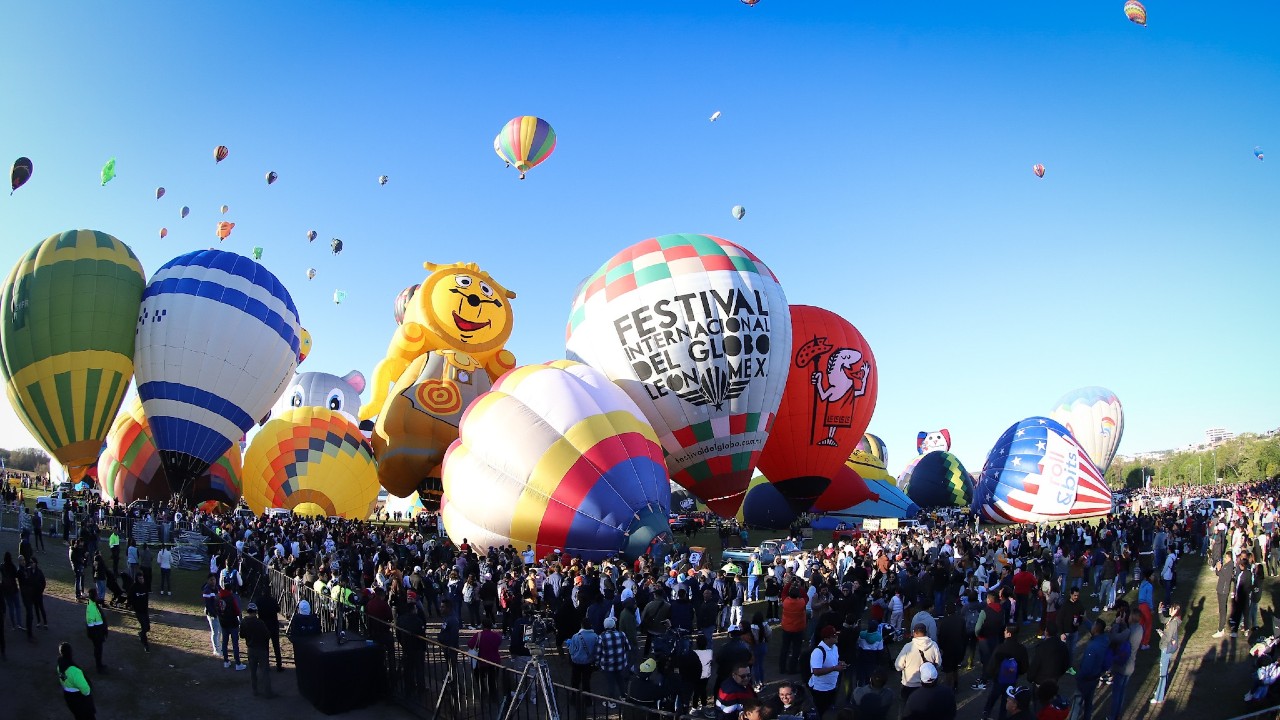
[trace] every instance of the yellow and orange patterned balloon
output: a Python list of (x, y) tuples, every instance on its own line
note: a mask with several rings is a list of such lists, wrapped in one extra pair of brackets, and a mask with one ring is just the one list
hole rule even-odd
[(244, 499), (253, 511), (260, 514), (268, 508), (285, 508), (301, 516), (338, 516), (351, 519), (367, 519), (375, 509), (379, 488), (372, 450), (358, 427), (347, 415), (324, 408), (305, 406), (291, 409), (266, 423), (251, 442), (244, 460)]

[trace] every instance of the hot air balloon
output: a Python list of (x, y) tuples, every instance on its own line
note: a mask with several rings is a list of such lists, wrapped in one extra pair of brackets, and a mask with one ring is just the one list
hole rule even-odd
[(164, 187), (157, 187), (155, 191), (155, 198), (158, 200), (164, 196), (166, 191)]
[(421, 284), (415, 284), (405, 288), (399, 293), (396, 298), (393, 306), (394, 316), (397, 326), (403, 323), (406, 308), (413, 295), (419, 288)]
[(0, 369), (11, 405), (21, 421), (43, 448), (67, 468), (95, 465), (100, 446), (123, 399), (134, 371), (135, 329), (146, 280), (141, 265), (130, 248), (112, 236), (92, 230), (75, 230), (53, 235), (28, 251), (9, 272), (0, 300)]
[(159, 232), (159, 236), (162, 240), (163, 239), (167, 237), (168, 232), (167, 228), (162, 227)]
[(949, 451), (951, 447), (951, 436), (948, 429), (944, 428), (936, 431), (920, 431), (917, 436), (917, 441), (916, 446), (919, 455), (924, 455), (936, 451)]
[(220, 145), (215, 148), (214, 153), (215, 162), (219, 163), (227, 157), (229, 153), (229, 149), (225, 145)]
[(1124, 7), (1124, 12), (1127, 18), (1132, 22), (1145, 27), (1147, 24), (1147, 13), (1143, 4), (1137, 0), (1126, 0)]
[(1117, 396), (1105, 388), (1093, 386), (1076, 389), (1059, 399), (1049, 416), (1067, 428), (1098, 469), (1105, 474), (1116, 454), (1124, 429), (1123, 408)]
[(307, 238), (309, 242), (313, 242), (318, 235), (317, 231), (313, 230), (309, 230), (307, 234)]
[(168, 262), (153, 277), (143, 297), (141, 312), (134, 314), (137, 325), (137, 386), (169, 479), (176, 489), (184, 489), (269, 411), (293, 374), (300, 348), (298, 313), (286, 288), (266, 268), (248, 258), (233, 253), (212, 249), (187, 253)]
[(511, 370), (465, 411), (458, 438), (445, 455), (443, 474), (444, 500), (442, 507), (444, 526), (451, 537), (465, 537), (478, 546), (533, 545), (538, 558), (560, 548), (572, 556), (594, 561), (619, 553), (630, 559), (649, 553), (656, 545), (669, 542), (669, 487), (661, 445), (638, 407), (601, 372), (573, 362), (561, 361)]
[(712, 123), (718, 120), (721, 115), (721, 111), (716, 110), (710, 117), (709, 119)]
[(844, 517), (909, 518), (919, 513), (920, 508), (895, 485), (896, 481), (886, 468), (887, 455), (882, 441), (876, 435), (866, 434), (846, 463), (846, 469), (864, 481), (866, 498), (852, 506), (835, 511), (835, 515)]
[(399, 377), (377, 418), (371, 440), (377, 460), (380, 483), (393, 495), (403, 497), (415, 491), (420, 492), (430, 509), (437, 509), (442, 490), (440, 465), (449, 446), (458, 436), (458, 428), (464, 412), (476, 398), (491, 389), (492, 382), (488, 374), (468, 356), (453, 352), (432, 351), (415, 359)]
[(24, 157), (19, 157), (13, 164), (11, 170), (11, 194), (26, 183), (30, 178), (33, 172), (33, 165), (31, 159)]
[(1042, 164), (1036, 163), (1038, 164), (1033, 165), (1033, 171), (1035, 175), (1039, 178), (1043, 178), (1045, 174), (1045, 166)]
[(314, 268), (309, 268), (306, 272), (306, 277), (307, 275), (308, 280), (314, 279), (318, 271)]
[(873, 458), (886, 467), (888, 461), (887, 448), (883, 440), (878, 436), (870, 433), (866, 433), (856, 446), (855, 452), (861, 452)]
[(972, 510), (988, 522), (1003, 523), (1044, 522), (1109, 514), (1112, 506), (1111, 493), (1101, 473), (1065, 427), (1050, 418), (1031, 417), (1010, 426), (989, 452), (974, 495)]
[(261, 260), (264, 250), (261, 246), (256, 246), (252, 248), (251, 254), (254, 260)]
[(262, 513), (269, 508), (285, 508), (300, 516), (337, 516), (352, 519), (367, 519), (375, 509), (379, 489), (372, 450), (357, 425), (349, 416), (323, 408), (307, 406), (291, 409), (268, 421), (254, 437), (244, 457), (244, 500), (255, 513)]
[(188, 206), (182, 206), (180, 213), (180, 217), (183, 218), (187, 217), (190, 211)]
[(824, 492), (862, 438), (874, 412), (878, 393), (878, 377), (873, 352), (857, 328), (843, 318), (825, 309), (794, 304), (790, 309), (793, 356), (787, 361), (788, 375), (774, 426), (759, 458), (759, 468), (791, 503), (796, 513), (807, 511)]
[[(127, 504), (136, 500), (167, 501), (173, 494), (140, 401), (136, 397), (116, 418), (105, 440), (97, 466), (100, 481), (99, 493), (104, 500)], [(192, 495), (196, 502), (213, 501), (233, 505), (239, 501), (241, 494), (241, 448), (234, 443), (196, 482)]]
[(299, 333), (299, 341), (298, 362), (299, 366), (305, 360), (312, 350), (313, 342), (312, 336), (306, 328), (300, 328)]
[(740, 0), (744, 4), (753, 7), (758, 4), (759, 0)]
[(520, 173), (520, 179), (524, 179), (526, 172), (544, 161), (554, 152), (556, 144), (556, 133), (545, 120), (532, 116), (519, 116), (509, 121), (503, 128), (495, 139), (495, 150), (508, 166), (514, 165)]
[(379, 185), (384, 186), (388, 183), (389, 179), (388, 175), (381, 175), (378, 179)]
[(663, 442), (671, 478), (687, 488), (723, 518), (735, 515), (777, 411), (791, 358), (790, 314), (783, 291), (772, 272), (751, 252), (725, 239), (686, 233), (643, 240), (617, 254), (588, 279), (575, 296), (566, 332), (568, 356), (601, 370), (627, 392), (645, 414)]
[(331, 249), (332, 253), (336, 255), (341, 253), (343, 249), (343, 240), (334, 237), (331, 241)]
[(334, 291), (333, 296), (333, 302), (336, 304), (341, 304), (345, 300), (347, 296), (347, 291), (338, 289)]
[(740, 205), (734, 205), (731, 211), (732, 216), (736, 219), (740, 221), (745, 215), (745, 208)]
[(271, 171), (267, 172), (265, 178), (268, 185), (273, 184), (278, 178), (277, 172)]
[(763, 475), (756, 475), (749, 484), (740, 509), (736, 517), (741, 522), (751, 527), (778, 530), (788, 529), (800, 513), (795, 509), (791, 500), (779, 491), (778, 486)]
[(383, 507), (383, 511), (394, 518), (398, 512), (400, 518), (409, 519), (430, 511), (419, 494), (415, 492), (406, 498), (400, 498), (393, 495), (388, 496)]
[(932, 451), (920, 457), (911, 470), (899, 477), (898, 486), (914, 502), (922, 508), (948, 507), (952, 506), (969, 507), (973, 499), (973, 484), (971, 476), (957, 457), (947, 451)]
[(113, 157), (108, 160), (104, 165), (101, 171), (101, 185), (104, 186), (116, 176), (116, 159)]
[(1253, 150), (1253, 154), (1258, 160), (1263, 161), (1264, 159), (1264, 154), (1263, 149), (1259, 146), (1255, 146)]
[(227, 239), (235, 226), (235, 222), (219, 221), (216, 226), (216, 234), (221, 241)]
[(220, 207), (221, 213), (226, 214), (229, 210), (229, 206), (225, 204)]

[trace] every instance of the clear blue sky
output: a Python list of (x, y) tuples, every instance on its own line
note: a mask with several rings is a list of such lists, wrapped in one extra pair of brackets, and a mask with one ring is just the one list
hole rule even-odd
[[(0, 45), (0, 161), (32, 157), (35, 177), (13, 197), (0, 196), (0, 252), (5, 270), (32, 244), (55, 232), (83, 226), (111, 233), (133, 246), (149, 274), (174, 255), (213, 244), (216, 220), (237, 222), (226, 249), (266, 248), (263, 263), (287, 282), (316, 346), (302, 370), (371, 373), (393, 331), (392, 299), (423, 275), (420, 262), (476, 261), (518, 294), (512, 349), (522, 363), (563, 357), (564, 324), (575, 284), (616, 251), (646, 237), (677, 231), (719, 234), (749, 247), (775, 269), (791, 302), (825, 306), (857, 324), (873, 346), (881, 372), (880, 401), (870, 428), (887, 441), (895, 474), (913, 453), (916, 430), (950, 427), (961, 459), (975, 471), (1007, 425), (1049, 407), (1066, 390), (1095, 383), (1113, 389), (1125, 403), (1127, 423), (1121, 454), (1199, 441), (1208, 426), (1257, 431), (1280, 425), (1275, 271), (1280, 261), (1280, 50), (1275, 3), (1149, 2), (1150, 27), (1128, 23), (1119, 0), (1083, 3), (884, 3), (763, 0), (753, 9), (734, 0), (587, 2), (532, 3), (288, 2), (16, 4), (4, 10), (6, 41)], [(492, 154), (492, 138), (506, 120), (522, 113), (548, 118), (560, 136), (556, 153), (522, 182)], [(31, 444), (7, 403), (0, 412), (0, 446)], [(100, 188), (98, 168), (114, 155), (119, 177)], [(230, 159), (215, 167), (212, 148), (229, 145)], [(1276, 154), (1263, 163), (1251, 156), (1255, 144)], [(333, 236), (346, 242), (341, 256), (327, 252)], [(748, 208), (743, 222), (729, 216), (735, 203)], [(350, 293), (343, 306), (331, 303), (337, 287)], [(1043, 181), (1030, 172), (1037, 161), (1049, 168)]]

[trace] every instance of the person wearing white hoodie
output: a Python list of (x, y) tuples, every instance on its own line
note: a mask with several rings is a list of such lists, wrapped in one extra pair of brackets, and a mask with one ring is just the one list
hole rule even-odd
[(931, 663), (936, 667), (941, 665), (941, 653), (936, 643), (928, 636), (925, 624), (916, 624), (912, 630), (912, 641), (903, 647), (895, 662), (895, 668), (901, 672), (902, 698), (904, 702), (922, 684), (920, 670), (925, 663)]

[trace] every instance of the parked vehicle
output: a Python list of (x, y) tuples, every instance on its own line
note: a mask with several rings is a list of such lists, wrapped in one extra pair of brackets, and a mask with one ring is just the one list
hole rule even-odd
[(722, 551), (721, 558), (723, 562), (732, 562), (745, 570), (753, 555), (756, 555), (763, 565), (771, 565), (778, 556), (789, 557), (800, 552), (802, 547), (793, 541), (786, 539), (770, 539), (764, 541), (757, 547), (742, 548)]
[(36, 500), (36, 506), (43, 510), (57, 512), (61, 512), (65, 507), (67, 503), (75, 500), (74, 493), (70, 491), (59, 490), (49, 495), (43, 496), (38, 496)]

